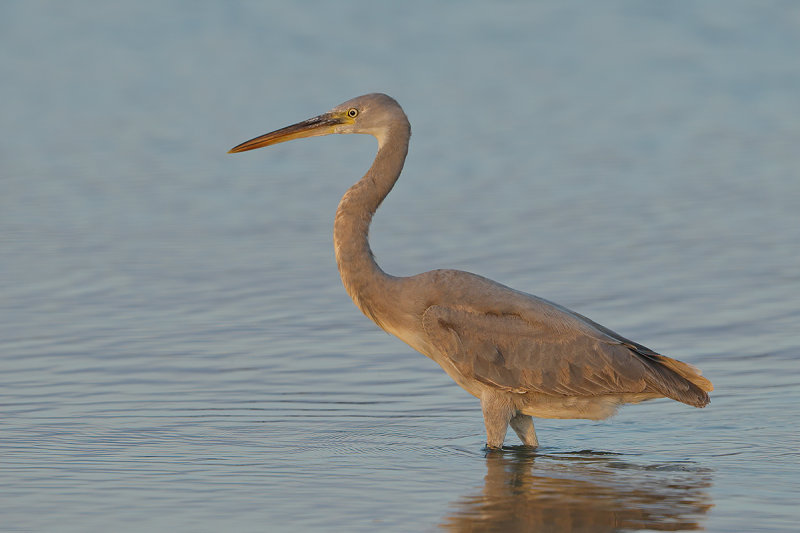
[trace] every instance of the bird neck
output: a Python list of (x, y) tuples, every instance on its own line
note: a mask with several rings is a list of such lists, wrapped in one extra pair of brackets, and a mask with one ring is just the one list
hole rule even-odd
[(387, 298), (392, 292), (393, 282), (397, 279), (385, 273), (376, 263), (368, 241), (369, 227), (373, 216), (383, 200), (389, 193), (400, 175), (407, 153), (410, 134), (410, 127), (396, 127), (378, 136), (379, 149), (374, 162), (363, 178), (350, 188), (341, 199), (336, 214), (334, 225), (334, 242), (337, 264), (345, 289), (362, 312), (383, 328), (380, 316), (385, 316), (382, 307), (389, 305)]

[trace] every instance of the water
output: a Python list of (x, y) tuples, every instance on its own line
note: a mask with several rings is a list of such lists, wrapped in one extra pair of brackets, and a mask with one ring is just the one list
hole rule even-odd
[[(431, 531), (604, 531), (627, 530), (792, 531), (798, 522), (800, 258), (800, 98), (800, 8), (794, 2), (428, 4), (318, 3), (147, 3), (5, 2), (0, 9), (3, 142), (0, 146), (0, 503), (3, 531)], [(410, 116), (414, 135), (405, 174), (376, 218), (371, 239), (384, 269), (402, 276), (441, 266), (469, 270), (569, 306), (637, 341), (701, 367), (718, 388), (703, 411), (664, 400), (626, 408), (608, 422), (538, 420), (541, 450), (526, 453), (510, 431), (505, 452), (486, 455), (478, 402), (455, 386), (435, 364), (378, 330), (354, 308), (338, 281), (329, 229), (338, 198), (371, 162), (375, 141), (361, 136), (328, 137), (230, 157), (225, 150), (247, 138), (313, 115), (355, 95), (378, 90), (395, 95)]]

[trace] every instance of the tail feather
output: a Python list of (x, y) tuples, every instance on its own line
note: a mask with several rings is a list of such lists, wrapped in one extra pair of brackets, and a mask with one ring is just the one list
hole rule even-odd
[[(584, 316), (575, 314), (606, 335), (625, 345), (633, 352), (654, 364), (649, 366), (667, 381), (658, 383), (658, 379), (652, 384), (656, 390), (666, 396), (691, 405), (702, 407), (708, 404), (710, 400), (707, 393), (714, 390), (713, 384), (707, 378), (703, 377), (701, 371), (693, 365), (661, 355), (642, 345), (630, 340), (603, 326), (594, 322)], [(668, 389), (677, 385), (677, 392), (683, 391), (688, 394), (670, 394)]]
[(714, 389), (712, 382), (704, 377), (699, 369), (689, 364), (657, 353), (642, 346), (638, 345), (631, 349), (650, 362), (650, 369), (655, 372), (650, 383), (653, 388), (667, 397), (697, 407), (704, 407), (711, 401), (707, 393)]
[(710, 392), (714, 390), (713, 384), (706, 378), (702, 376), (702, 372), (696, 367), (690, 364), (674, 359), (656, 353), (656, 360), (679, 375), (692, 383), (705, 392)]

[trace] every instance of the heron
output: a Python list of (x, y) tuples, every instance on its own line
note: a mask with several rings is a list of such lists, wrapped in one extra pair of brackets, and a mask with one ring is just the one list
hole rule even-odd
[(381, 328), (439, 364), (455, 382), (480, 401), (485, 427), (487, 449), (502, 448), (509, 424), (524, 445), (535, 448), (539, 445), (532, 417), (543, 418), (601, 420), (615, 414), (620, 405), (665, 397), (696, 407), (707, 406), (712, 384), (696, 367), (658, 353), (560, 305), (469, 272), (449, 269), (438, 269), (407, 277), (390, 276), (379, 267), (371, 250), (368, 233), (373, 216), (399, 178), (407, 155), (411, 131), (409, 120), (399, 104), (387, 94), (374, 93), (353, 98), (320, 115), (246, 141), (228, 151), (238, 153), (296, 139), (333, 134), (368, 134), (378, 139), (377, 157), (362, 178), (346, 191), (337, 208), (333, 230), (335, 257), (343, 285), (357, 307)]

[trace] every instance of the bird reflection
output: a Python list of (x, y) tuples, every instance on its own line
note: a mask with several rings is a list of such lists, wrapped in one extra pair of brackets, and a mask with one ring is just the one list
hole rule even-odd
[(580, 452), (562, 455), (542, 455), (523, 450), (489, 452), (486, 458), (487, 470), (482, 489), (454, 503), (455, 511), (443, 521), (442, 528), (453, 531), (511, 531), (608, 532), (645, 529), (661, 531), (694, 530), (702, 529), (701, 521), (712, 506), (708, 490), (711, 485), (711, 471), (689, 465), (672, 463), (642, 466), (625, 462), (620, 456), (593, 452)]

